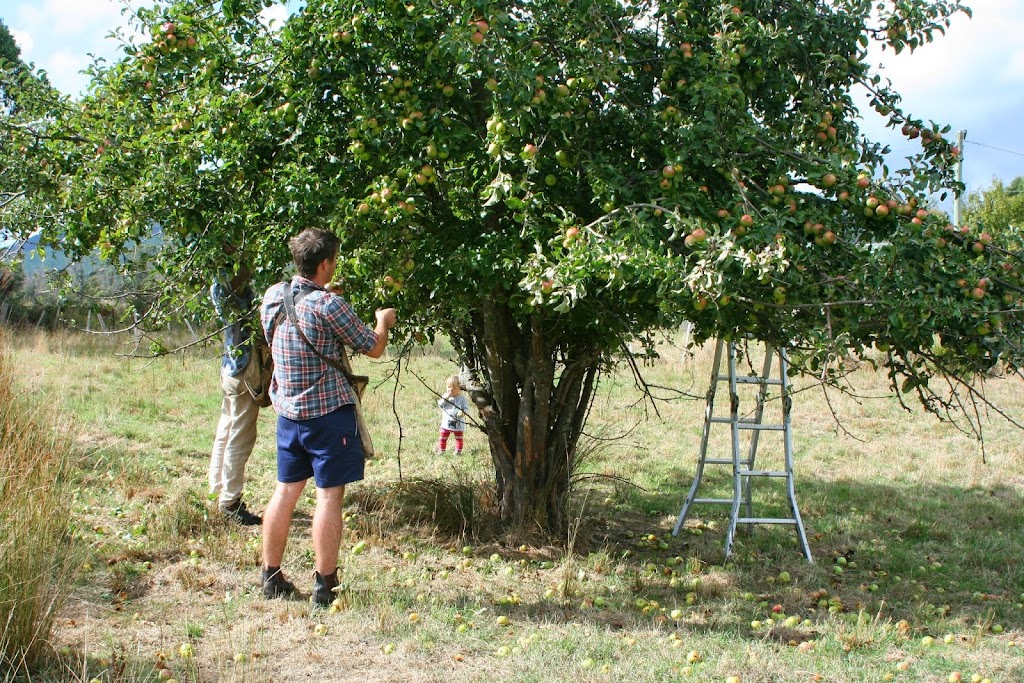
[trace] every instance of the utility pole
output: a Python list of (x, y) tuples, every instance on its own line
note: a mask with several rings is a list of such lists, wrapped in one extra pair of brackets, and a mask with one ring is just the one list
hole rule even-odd
[[(957, 136), (957, 145), (959, 152), (956, 169), (956, 181), (962, 184), (963, 172), (963, 161), (966, 130), (959, 130)], [(953, 225), (960, 228), (961, 204), (961, 193), (955, 193), (953, 208)]]

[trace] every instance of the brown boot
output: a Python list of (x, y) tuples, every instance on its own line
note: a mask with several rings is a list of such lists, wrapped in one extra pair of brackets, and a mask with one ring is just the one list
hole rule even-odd
[(294, 584), (285, 578), (279, 567), (264, 567), (262, 574), (262, 590), (265, 597), (269, 599), (284, 597), (289, 597), (295, 592), (295, 588)]
[(339, 585), (337, 568), (331, 573), (326, 575), (322, 575), (318, 572), (314, 572), (314, 586), (311, 597), (311, 602), (322, 607), (329, 607), (335, 598), (334, 589)]

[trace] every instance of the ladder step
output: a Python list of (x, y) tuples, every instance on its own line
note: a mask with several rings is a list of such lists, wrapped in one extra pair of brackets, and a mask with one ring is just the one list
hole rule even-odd
[(792, 518), (753, 518), (739, 517), (735, 520), (737, 524), (789, 524), (794, 525), (796, 524), (796, 520)]
[[(737, 425), (739, 429), (762, 431), (782, 431), (785, 429), (784, 425), (764, 424), (759, 424), (755, 422), (750, 418), (742, 418), (737, 420)], [(732, 424), (732, 419), (728, 417), (710, 417), (709, 422), (720, 424)]]
[[(735, 381), (739, 384), (760, 384), (781, 386), (783, 383), (781, 379), (762, 378), (755, 376), (745, 376), (741, 377), (736, 377)], [(728, 375), (718, 375), (718, 381), (723, 382), (729, 381)]]
[(789, 473), (784, 471), (765, 471), (741, 470), (737, 473), (742, 476), (753, 477), (766, 477), (785, 478), (789, 476)]
[(723, 498), (719, 499), (713, 498), (697, 498), (692, 501), (693, 504), (725, 504), (732, 505), (734, 499), (730, 498)]
[[(730, 465), (734, 464), (732, 459), (722, 458), (717, 458), (713, 459), (705, 459), (704, 462), (705, 465)], [(746, 460), (740, 460), (739, 463), (746, 463)]]

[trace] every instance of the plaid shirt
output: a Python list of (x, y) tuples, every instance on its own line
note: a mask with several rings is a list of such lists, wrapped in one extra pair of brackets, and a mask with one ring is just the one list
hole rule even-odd
[[(346, 404), (355, 404), (356, 398), (343, 374), (324, 362), (299, 335), (288, 320), (283, 301), (283, 283), (270, 287), (264, 296), (261, 308), (261, 323), (267, 339), (271, 345), (275, 368), (270, 390), (271, 401), (278, 414), (292, 420), (307, 420), (327, 414)], [(378, 338), (375, 332), (361, 322), (345, 299), (327, 292), (312, 282), (297, 275), (290, 283), (295, 299), (296, 317), (307, 338), (325, 356), (337, 359), (347, 345), (356, 352), (365, 353), (376, 345)], [(302, 289), (314, 290), (299, 300), (298, 295)]]

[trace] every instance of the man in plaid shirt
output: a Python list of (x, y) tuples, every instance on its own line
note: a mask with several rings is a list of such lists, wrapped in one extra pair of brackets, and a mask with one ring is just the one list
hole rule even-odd
[[(334, 276), (340, 240), (332, 233), (310, 227), (288, 242), (298, 273), (290, 282), (272, 286), (265, 294), (261, 308), (261, 322), (272, 351), (275, 369), (270, 391), (271, 401), (278, 414), (277, 437), (278, 484), (263, 516), (263, 592), (267, 598), (290, 596), (296, 588), (280, 571), (293, 511), (308, 479), (313, 476), (318, 491), (312, 526), (315, 562), (313, 602), (326, 607), (334, 599), (333, 590), (338, 584), (337, 561), (343, 528), (342, 511), (345, 484), (363, 479), (364, 455), (358, 432), (354, 407), (356, 397), (344, 374), (323, 360), (310, 345), (329, 358), (339, 358), (346, 346), (375, 359), (382, 355), (387, 345), (389, 329), (396, 323), (395, 309), (377, 309), (373, 329), (362, 323), (344, 298), (324, 289)], [(296, 319), (306, 339), (302, 338), (284, 312), (284, 288), (290, 286), (295, 302)]]

